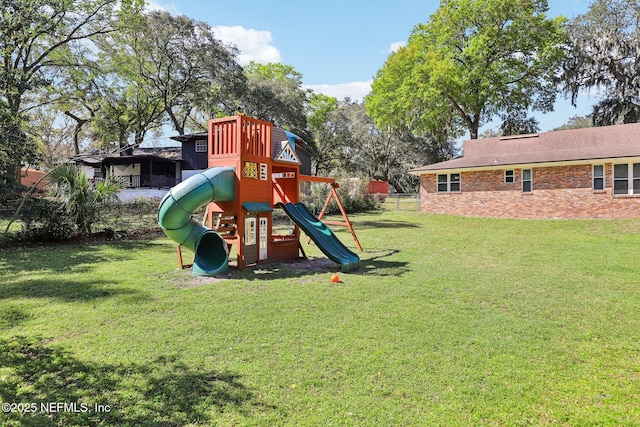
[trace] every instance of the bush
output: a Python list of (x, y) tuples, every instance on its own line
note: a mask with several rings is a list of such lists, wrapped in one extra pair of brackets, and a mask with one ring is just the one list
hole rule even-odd
[[(368, 194), (366, 184), (363, 180), (353, 179), (347, 179), (345, 184), (340, 186), (337, 190), (338, 195), (343, 206), (347, 214), (372, 211), (380, 208), (380, 201)], [(312, 212), (318, 216), (328, 196), (328, 189), (326, 184), (318, 184), (312, 183), (307, 191), (300, 195), (300, 199), (308, 208)], [(340, 214), (340, 210), (334, 198), (326, 209), (326, 214)]]
[(310, 183), (312, 182), (303, 184), (300, 196), (300, 202), (304, 203), (309, 210), (311, 212), (318, 216), (326, 200), (328, 193), (327, 185), (323, 183)]
[(9, 182), (3, 183), (0, 182), (0, 206), (12, 206), (17, 200), (18, 204), (22, 196), (22, 193), (28, 189), (28, 188), (18, 183), (13, 182)]
[(51, 181), (51, 192), (54, 198), (63, 205), (66, 213), (76, 225), (78, 235), (87, 236), (91, 235), (93, 225), (96, 219), (101, 205), (116, 200), (116, 193), (118, 189), (118, 183), (112, 175), (107, 175), (104, 180), (99, 181), (94, 185), (87, 176), (76, 164), (63, 164), (53, 169), (50, 173), (49, 177)]
[[(372, 211), (380, 208), (380, 204), (372, 197), (368, 193), (366, 183), (362, 180), (349, 180), (346, 185), (341, 185), (337, 190), (338, 195), (347, 214)], [(335, 200), (332, 200), (329, 206), (327, 214), (340, 213), (339, 208)]]
[(138, 198), (132, 201), (126, 202), (113, 201), (102, 205), (99, 209), (96, 220), (94, 224), (96, 230), (112, 230), (119, 235), (125, 235), (131, 230), (141, 231), (160, 230), (157, 221), (157, 214), (160, 200), (151, 198)]
[(16, 240), (26, 242), (47, 242), (65, 240), (69, 239), (73, 231), (73, 226), (63, 208), (60, 204), (44, 198), (36, 197), (30, 197), (26, 199), (25, 204), (20, 212), (19, 217), (22, 223), (22, 230), (17, 234)]

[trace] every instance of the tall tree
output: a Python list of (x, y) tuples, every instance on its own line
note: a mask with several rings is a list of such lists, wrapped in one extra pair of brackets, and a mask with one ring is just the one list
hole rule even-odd
[(558, 127), (553, 129), (554, 131), (563, 130), (578, 129), (587, 128), (592, 126), (592, 118), (589, 116), (574, 116), (568, 119), (567, 123), (564, 124)]
[(305, 109), (308, 100), (309, 92), (302, 88), (302, 75), (290, 66), (277, 63), (263, 64), (252, 62), (244, 67), (248, 80), (248, 90), (239, 107), (241, 111), (248, 115), (271, 122), (278, 126), (283, 127), (301, 134), (307, 127), (307, 119)]
[(100, 37), (97, 43), (101, 50), (102, 68), (109, 73), (98, 77), (102, 102), (99, 110), (95, 113), (94, 130), (103, 142), (110, 143), (116, 140), (119, 147), (141, 144), (148, 133), (156, 131), (169, 123), (175, 131), (182, 134), (187, 130), (202, 130), (207, 118), (235, 112), (237, 108), (237, 101), (246, 90), (246, 80), (243, 70), (235, 60), (237, 51), (224, 45), (216, 39), (213, 30), (208, 24), (183, 16), (175, 16), (168, 13), (155, 11), (146, 14), (137, 19), (129, 21), (122, 31)]
[(83, 141), (86, 145), (92, 141), (90, 139), (93, 121), (103, 102), (103, 98), (100, 86), (101, 78), (105, 71), (99, 62), (95, 45), (78, 44), (68, 47), (68, 55), (76, 65), (72, 67), (65, 67), (60, 70), (55, 87), (57, 98), (54, 103), (58, 110), (66, 115), (65, 120), (70, 119), (74, 122), (72, 135), (74, 154), (79, 155)]
[(371, 92), (366, 98), (366, 105), (367, 113), (373, 117), (378, 127), (382, 128), (387, 127), (400, 130), (408, 130), (412, 133), (419, 134), (434, 134), (449, 133), (456, 136), (460, 133), (463, 124), (450, 102), (435, 88), (424, 85), (428, 78), (424, 73), (424, 67), (417, 66), (423, 61), (423, 52), (415, 42), (399, 49), (390, 55), (383, 67), (376, 73)]
[(422, 52), (416, 44), (411, 44), (391, 54), (385, 64), (377, 73), (372, 86), (372, 92), (366, 97), (366, 111), (375, 121), (377, 127), (401, 140), (414, 158), (415, 165), (426, 164), (447, 160), (456, 154), (455, 139), (462, 135), (463, 124), (461, 118), (448, 100), (434, 88), (425, 86), (424, 68), (415, 66), (421, 62)]
[(60, 118), (59, 112), (50, 106), (45, 106), (33, 111), (30, 115), (31, 121), (31, 127), (36, 135), (34, 137), (38, 144), (39, 150), (42, 154), (42, 165), (47, 169), (52, 169), (58, 164), (67, 160), (75, 154), (73, 140), (73, 136), (75, 125), (74, 120), (67, 116)]
[[(418, 109), (421, 116), (410, 120), (422, 121), (425, 127), (431, 128), (439, 122), (448, 122), (452, 110), (467, 129), (472, 139), (477, 138), (480, 126), (496, 115), (512, 116), (516, 112), (532, 110), (552, 111), (556, 90), (553, 78), (562, 60), (561, 45), (564, 41), (563, 18), (549, 19), (546, 14), (548, 7), (546, 0), (444, 0), (426, 24), (417, 25), (413, 30), (407, 46), (390, 58), (395, 64), (387, 69), (387, 73), (401, 73), (400, 77), (389, 80), (410, 81), (413, 91), (401, 91), (402, 104), (395, 103), (400, 111), (408, 117), (416, 114), (415, 105), (432, 106)], [(375, 80), (372, 97), (392, 97), (387, 91), (408, 85), (377, 86)]]
[(225, 46), (215, 36), (214, 31), (207, 23), (195, 21), (185, 16), (174, 16), (166, 12), (151, 12), (145, 16), (140, 26), (130, 31), (126, 42), (131, 48), (134, 55), (136, 70), (149, 93), (160, 99), (163, 109), (174, 130), (182, 134), (187, 126), (198, 122), (196, 115), (198, 111), (205, 113), (208, 118), (223, 114), (229, 114), (235, 111), (237, 99), (246, 88), (246, 80), (241, 67), (236, 61), (237, 49)]
[(25, 137), (24, 127), (25, 119), (24, 114), (27, 107), (32, 106), (29, 96), (38, 90), (46, 87), (52, 83), (47, 74), (54, 68), (69, 65), (66, 57), (60, 54), (65, 46), (91, 39), (94, 36), (116, 30), (118, 20), (112, 19), (115, 13), (124, 13), (131, 10), (135, 0), (118, 1), (114, 0), (0, 0), (0, 59), (0, 105), (9, 120), (3, 122), (0, 131), (4, 136), (3, 147), (3, 154), (9, 157), (0, 167), (0, 174), (6, 181), (11, 173), (19, 169), (19, 165), (35, 153), (34, 143)]
[(640, 18), (640, 0), (594, 0), (587, 13), (576, 17), (569, 22), (567, 32), (569, 39), (567, 54), (563, 70), (562, 80), (565, 90), (570, 93), (574, 106), (579, 93), (584, 90), (596, 90), (601, 100), (593, 107), (592, 118), (594, 125), (605, 125), (640, 121), (640, 28), (638, 23)]
[(114, 145), (122, 150), (130, 145), (139, 146), (148, 132), (161, 127), (164, 110), (160, 96), (150, 89), (148, 82), (143, 78), (142, 73), (146, 65), (147, 56), (143, 58), (137, 48), (137, 41), (140, 37), (140, 31), (145, 25), (145, 20), (141, 15), (126, 22), (120, 31), (102, 35), (96, 38), (96, 44), (100, 51), (98, 57), (98, 65), (102, 71), (96, 78), (102, 104), (94, 117), (93, 130), (101, 142), (102, 148), (109, 148)]
[(385, 132), (378, 129), (372, 119), (366, 115), (364, 104), (345, 100), (338, 112), (338, 116), (345, 124), (339, 137), (343, 144), (342, 149), (342, 169), (352, 174), (357, 174), (370, 179), (380, 179), (388, 181), (398, 190), (400, 186), (397, 178), (406, 175), (406, 169), (403, 171), (403, 163), (407, 147), (396, 138), (393, 132)]
[(348, 100), (343, 101), (338, 109), (333, 115), (335, 121), (344, 123), (339, 127), (338, 139), (342, 144), (340, 169), (370, 179), (381, 179), (389, 182), (397, 192), (404, 192), (415, 191), (418, 181), (416, 177), (408, 174), (408, 170), (421, 165), (449, 159), (453, 156), (453, 144), (440, 145), (435, 139), (419, 137), (414, 133), (408, 132), (403, 132), (398, 128), (394, 129), (389, 126), (381, 128), (377, 127), (371, 117), (366, 114), (366, 109), (364, 103), (352, 102)]
[(525, 134), (530, 134), (540, 132), (539, 123), (536, 118), (526, 116), (526, 112), (521, 110), (520, 111), (516, 110), (508, 113), (504, 116), (502, 124), (500, 128), (502, 136), (520, 135)]
[(313, 173), (316, 175), (322, 175), (326, 176), (337, 163), (337, 159), (339, 155), (338, 151), (341, 144), (337, 136), (338, 132), (337, 125), (331, 118), (333, 113), (338, 109), (339, 104), (336, 98), (321, 94), (317, 94), (313, 93), (310, 97), (308, 105), (308, 124), (312, 137), (314, 153), (312, 159)]
[(421, 165), (451, 158), (454, 153), (452, 144), (439, 145), (435, 140), (418, 136), (405, 128), (404, 132), (390, 126), (378, 128), (372, 118), (366, 114), (365, 104), (345, 98), (341, 103), (334, 98), (319, 94), (313, 94), (310, 99), (308, 121), (315, 145), (313, 163), (315, 174), (322, 175), (348, 174), (365, 178), (386, 180), (399, 192), (413, 191), (417, 183), (417, 179), (406, 172), (410, 169)]
[(162, 126), (161, 118), (163, 114), (162, 104), (159, 99), (147, 91), (140, 80), (136, 76), (120, 77), (113, 73), (103, 76), (103, 81), (100, 85), (101, 101), (100, 107), (93, 119), (93, 134), (100, 142), (100, 147), (104, 149), (111, 149), (116, 148), (121, 150), (131, 146), (140, 146), (148, 132), (158, 129)]

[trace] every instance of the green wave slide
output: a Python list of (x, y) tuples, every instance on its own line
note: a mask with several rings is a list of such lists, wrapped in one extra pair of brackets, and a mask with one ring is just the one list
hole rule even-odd
[(276, 206), (281, 207), (285, 212), (314, 242), (325, 255), (333, 261), (341, 265), (341, 272), (349, 272), (358, 269), (360, 260), (358, 255), (353, 252), (344, 245), (325, 224), (312, 214), (303, 203), (298, 203), (294, 204), (290, 203), (284, 204), (279, 202)]
[(206, 227), (193, 218), (193, 212), (202, 206), (213, 201), (235, 201), (235, 168), (224, 167), (213, 167), (192, 176), (170, 189), (160, 203), (158, 213), (158, 223), (166, 235), (180, 245), (195, 253), (192, 274), (198, 276), (211, 276), (228, 272), (228, 246), (222, 237), (215, 231)]

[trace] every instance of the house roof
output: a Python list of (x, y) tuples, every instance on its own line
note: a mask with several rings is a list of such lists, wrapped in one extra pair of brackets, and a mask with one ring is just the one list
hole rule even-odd
[(132, 153), (133, 157), (144, 156), (150, 156), (164, 158), (170, 160), (178, 161), (182, 160), (182, 146), (171, 146), (169, 147), (161, 147), (135, 148)]
[(197, 133), (187, 134), (183, 135), (179, 135), (170, 137), (172, 139), (181, 142), (181, 143), (186, 142), (191, 142), (201, 140), (208, 140), (208, 132), (199, 132)]
[(138, 147), (133, 149), (130, 155), (123, 155), (126, 153), (111, 152), (89, 151), (73, 157), (74, 161), (97, 167), (102, 163), (117, 164), (124, 164), (129, 163), (133, 160), (138, 159), (154, 159), (163, 161), (176, 162), (183, 161), (181, 147), (158, 147), (142, 148)]
[(435, 171), (512, 166), (530, 164), (600, 160), (640, 156), (640, 123), (557, 131), (543, 133), (470, 140), (464, 142), (462, 157), (413, 169), (409, 172), (419, 175)]

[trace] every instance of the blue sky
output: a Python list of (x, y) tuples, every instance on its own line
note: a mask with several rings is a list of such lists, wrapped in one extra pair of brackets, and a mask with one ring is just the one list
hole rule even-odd
[[(252, 60), (259, 62), (279, 62), (289, 65), (302, 74), (304, 85), (316, 91), (342, 99), (346, 96), (359, 100), (368, 93), (373, 76), (382, 67), (393, 48), (406, 41), (415, 24), (426, 23), (439, 4), (437, 0), (322, 0), (274, 0), (270, 1), (258, 0), (229, 1), (211, 0), (150, 0), (150, 7), (188, 16), (213, 26), (217, 38), (235, 45), (241, 50), (240, 63), (244, 64)], [(595, 99), (584, 94), (578, 101), (578, 109), (572, 107), (568, 101), (559, 98), (554, 113), (537, 116), (542, 132), (564, 124), (571, 116), (588, 114)], [(591, 0), (549, 0), (550, 16), (562, 15), (569, 18), (587, 11)], [(495, 123), (484, 127), (496, 127)]]

